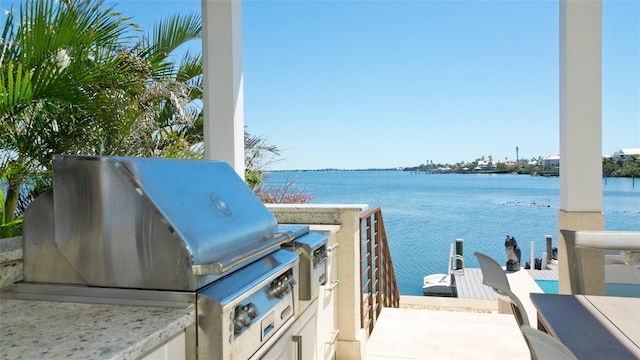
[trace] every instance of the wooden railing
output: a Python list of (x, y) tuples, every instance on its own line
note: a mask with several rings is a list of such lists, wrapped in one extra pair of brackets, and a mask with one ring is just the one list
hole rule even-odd
[(361, 289), (361, 325), (369, 335), (373, 329), (377, 319), (383, 307), (399, 307), (399, 294), (394, 270), (380, 207), (375, 207), (360, 214)]

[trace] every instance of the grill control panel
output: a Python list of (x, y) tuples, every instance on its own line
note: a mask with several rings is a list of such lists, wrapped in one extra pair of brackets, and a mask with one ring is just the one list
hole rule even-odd
[(299, 283), (298, 287), (299, 291), (299, 299), (307, 301), (315, 299), (318, 295), (320, 286), (326, 284), (326, 278), (328, 257), (327, 246), (328, 238), (325, 234), (318, 232), (309, 232), (309, 233), (296, 239), (283, 248), (299, 255), (300, 261), (300, 268)]
[(198, 353), (207, 354), (205, 358), (218, 359), (248, 359), (258, 355), (273, 342), (291, 325), (296, 315), (296, 311), (294, 295), (299, 261), (296, 255), (284, 250), (276, 250), (275, 252), (233, 273), (200, 292), (197, 301)]

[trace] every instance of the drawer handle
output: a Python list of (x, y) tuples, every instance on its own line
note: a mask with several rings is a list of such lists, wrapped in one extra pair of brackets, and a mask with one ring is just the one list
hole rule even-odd
[(328, 291), (332, 291), (338, 286), (339, 282), (339, 280), (337, 280), (333, 282), (328, 286), (327, 286), (325, 290)]
[(334, 345), (336, 343), (339, 332), (339, 330), (337, 329), (334, 330), (333, 331), (332, 329), (331, 340), (326, 342), (326, 344), (330, 345)]
[(296, 345), (297, 356), (296, 357), (297, 360), (302, 360), (302, 336), (293, 336), (292, 339), (293, 341)]
[(336, 243), (332, 245), (327, 248), (327, 252), (329, 252), (329, 253), (333, 251), (334, 249), (338, 247), (338, 245), (340, 244)]

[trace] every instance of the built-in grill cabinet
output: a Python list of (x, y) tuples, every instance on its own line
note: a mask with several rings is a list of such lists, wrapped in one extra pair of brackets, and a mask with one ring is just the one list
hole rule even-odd
[[(188, 359), (243, 359), (260, 357), (291, 325), (297, 315), (299, 283), (305, 284), (302, 293), (305, 298), (317, 295), (318, 283), (326, 271), (322, 265), (325, 250), (314, 245), (321, 240), (304, 226), (280, 230), (274, 216), (227, 163), (212, 161), (114, 157), (106, 156), (55, 156), (53, 162), (53, 189), (32, 202), (24, 215), (24, 282), (16, 284), (5, 297), (70, 301), (133, 304), (157, 306), (196, 306), (196, 331), (187, 331), (187, 345), (194, 344), (198, 354), (189, 354)], [(316, 280), (298, 282), (300, 261), (297, 253), (281, 248), (298, 237), (307, 239), (291, 246), (298, 248), (304, 263), (303, 276)]]
[(299, 269), (300, 273), (299, 300), (312, 300), (317, 298), (320, 286), (326, 284), (327, 264), (327, 236), (319, 232), (311, 232), (301, 237), (297, 237), (294, 241), (285, 244), (283, 248), (293, 251), (299, 255), (300, 261), (300, 265)]

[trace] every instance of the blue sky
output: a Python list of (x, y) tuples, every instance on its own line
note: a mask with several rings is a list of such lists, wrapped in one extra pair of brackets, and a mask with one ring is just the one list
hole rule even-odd
[[(425, 162), (450, 163), (491, 156), (495, 159), (515, 159), (517, 145), (520, 158), (554, 155), (559, 153), (558, 96), (558, 1), (304, 1), (254, 1), (243, 1), (243, 48), (245, 107), (245, 122), (250, 133), (262, 136), (282, 150), (282, 159), (272, 165), (271, 169), (380, 168), (418, 165)], [(621, 148), (640, 147), (640, 1), (604, 0), (603, 5), (603, 154), (610, 154)], [(121, 0), (116, 7), (146, 29), (155, 21), (174, 12), (200, 12), (200, 0)]]

